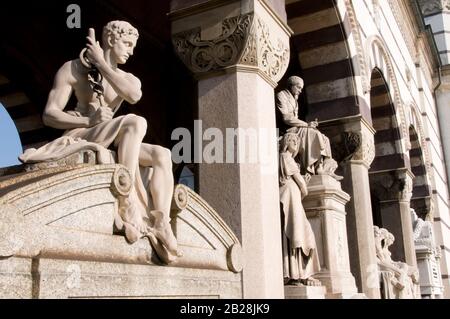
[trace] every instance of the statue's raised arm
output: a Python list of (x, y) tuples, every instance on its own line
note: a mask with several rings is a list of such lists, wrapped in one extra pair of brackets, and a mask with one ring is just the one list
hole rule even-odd
[[(76, 144), (81, 140), (80, 149), (87, 143), (98, 145), (104, 148), (112, 148), (117, 154), (117, 161), (129, 170), (133, 185), (130, 195), (119, 199), (119, 217), (116, 221), (116, 227), (125, 234), (129, 242), (134, 242), (143, 237), (148, 237), (161, 259), (169, 263), (179, 256), (177, 241), (170, 226), (170, 210), (174, 184), (172, 170), (171, 151), (160, 146), (142, 143), (147, 131), (147, 121), (142, 117), (132, 114), (117, 117), (113, 116), (124, 100), (132, 104), (137, 103), (142, 97), (141, 83), (137, 77), (119, 69), (118, 65), (125, 64), (133, 54), (139, 37), (138, 31), (126, 21), (111, 21), (103, 29), (102, 46), (96, 39), (94, 30), (90, 28), (86, 46), (78, 58), (67, 62), (59, 69), (45, 109), (43, 118), (46, 125), (65, 130), (63, 137), (52, 142), (38, 150), (30, 150), (21, 156), (22, 162), (31, 162), (38, 160), (54, 159), (54, 151), (66, 147), (71, 143), (70, 150), (77, 150)], [(66, 112), (65, 109), (73, 92), (78, 100), (75, 110)]]

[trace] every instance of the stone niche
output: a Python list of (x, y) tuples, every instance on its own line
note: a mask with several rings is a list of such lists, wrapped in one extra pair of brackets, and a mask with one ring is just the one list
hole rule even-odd
[[(146, 238), (130, 245), (123, 235), (117, 233), (114, 227), (114, 220), (118, 207), (117, 195), (129, 191), (129, 172), (119, 164), (93, 165), (91, 156), (81, 155), (66, 163), (51, 163), (37, 167), (28, 167), (28, 173), (21, 168), (12, 170), (15, 174), (0, 177), (0, 298), (242, 298), (241, 259), (241, 246), (237, 238), (219, 216), (201, 197), (185, 186), (179, 184), (175, 189), (171, 213), (173, 229), (183, 255), (170, 265), (162, 264)], [(8, 170), (3, 170), (2, 175), (8, 174)]]

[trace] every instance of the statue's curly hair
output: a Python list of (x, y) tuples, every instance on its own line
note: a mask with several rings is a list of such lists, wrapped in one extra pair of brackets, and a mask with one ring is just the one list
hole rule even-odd
[(103, 29), (103, 41), (104, 41), (111, 35), (113, 35), (116, 40), (117, 40), (124, 36), (134, 36), (139, 39), (139, 34), (138, 30), (129, 23), (125, 21), (115, 20), (116, 21), (111, 21), (106, 24)]
[(280, 148), (282, 152), (286, 152), (287, 151), (289, 142), (293, 140), (297, 141), (297, 149), (294, 155), (293, 154), (294, 158), (298, 153), (299, 149), (299, 144), (300, 140), (299, 136), (295, 133), (286, 133), (281, 139)]
[(296, 76), (290, 76), (287, 80), (287, 86), (290, 87), (294, 86), (295, 85), (300, 84), (303, 88), (304, 84), (304, 80), (300, 77)]

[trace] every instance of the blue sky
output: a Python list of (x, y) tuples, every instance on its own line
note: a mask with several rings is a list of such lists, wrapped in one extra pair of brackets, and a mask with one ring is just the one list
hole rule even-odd
[(2, 104), (0, 102), (0, 164), (0, 168), (10, 166), (21, 164), (20, 163), (17, 157), (22, 153), (22, 148), (20, 138), (16, 128), (13, 121)]

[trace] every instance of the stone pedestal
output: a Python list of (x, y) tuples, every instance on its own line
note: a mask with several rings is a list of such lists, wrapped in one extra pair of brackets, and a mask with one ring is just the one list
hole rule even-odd
[[(241, 238), (244, 259), (243, 278), (243, 298), (284, 298), (282, 266), (281, 232), (277, 158), (278, 159), (275, 116), (274, 88), (285, 72), (289, 61), (289, 37), (291, 33), (285, 22), (273, 9), (272, 2), (249, 0), (245, 1), (202, 1), (201, 5), (179, 5), (171, 12), (173, 44), (177, 54), (198, 80), (198, 114), (203, 130), (216, 129), (227, 140), (219, 142), (219, 148), (225, 150), (221, 158), (212, 160), (202, 156), (202, 135), (196, 138), (195, 159), (199, 166), (199, 192)], [(248, 153), (256, 150), (256, 158)]]
[(443, 296), (444, 289), (442, 281), (442, 276), (439, 265), (439, 258), (436, 258), (441, 254), (436, 252), (440, 248), (431, 249), (423, 245), (416, 246), (417, 265), (419, 270), (420, 277), (420, 286), (421, 294), (422, 298), (431, 299), (441, 299)]
[(305, 286), (285, 286), (285, 298), (288, 299), (325, 299), (326, 291), (326, 287), (322, 286), (317, 287)]
[(307, 216), (315, 234), (322, 271), (314, 277), (322, 282), (327, 288), (326, 298), (352, 298), (357, 294), (357, 290), (354, 278), (350, 271), (350, 266), (347, 233), (345, 205), (350, 199), (349, 195), (342, 191), (340, 183), (333, 178), (327, 175), (317, 175), (312, 177), (308, 187), (309, 195), (304, 199), (303, 203)]
[(114, 164), (102, 165), (82, 165), (55, 167), (20, 174), (0, 182), (0, 284), (0, 298), (211, 298), (242, 298), (242, 250), (238, 239), (217, 213), (198, 194), (181, 184), (175, 188), (171, 211), (171, 225), (178, 242), (178, 248), (183, 254), (168, 264), (161, 259), (156, 247), (145, 237), (132, 244), (128, 242), (123, 234), (114, 232), (114, 216), (118, 215), (118, 196), (127, 194), (130, 190), (130, 175), (124, 166)]
[(230, 272), (216, 270), (167, 267), (121, 263), (110, 263), (98, 261), (71, 260), (38, 258), (12, 258), (8, 259), (0, 259), (0, 297), (15, 299), (64, 299), (68, 298), (87, 299), (199, 299), (215, 299), (220, 298), (229, 299), (242, 298), (241, 281), (241, 275)]
[(370, 299), (380, 299), (380, 289), (377, 277), (377, 264), (373, 231), (373, 222), (369, 178), (369, 168), (375, 156), (374, 129), (361, 117), (353, 117), (321, 124), (320, 129), (330, 137), (333, 148), (333, 155), (340, 164), (342, 170), (340, 174), (344, 176), (342, 183), (342, 189), (350, 195), (350, 200), (346, 206), (347, 215), (346, 219), (351, 270), (355, 278), (358, 289)]

